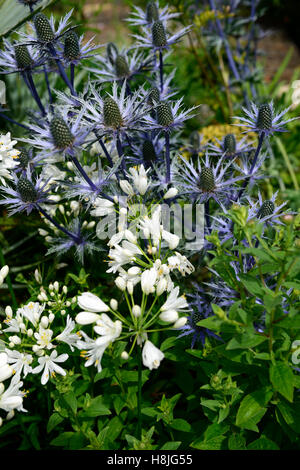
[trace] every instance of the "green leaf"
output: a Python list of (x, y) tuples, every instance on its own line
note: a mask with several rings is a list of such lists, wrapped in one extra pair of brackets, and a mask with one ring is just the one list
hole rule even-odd
[[(17, 1), (13, 2), (13, 6), (11, 0), (2, 0), (0, 3), (0, 36), (4, 35), (15, 29), (25, 21), (31, 15), (29, 8), (23, 5), (18, 3)], [(53, 0), (42, 0), (38, 5), (38, 10), (43, 9), (47, 6), (51, 4)]]
[(277, 404), (277, 408), (280, 412), (281, 415), (284, 420), (291, 429), (297, 433), (300, 434), (300, 405), (299, 403), (295, 404), (292, 406), (287, 403), (283, 401), (282, 401)]
[(228, 350), (241, 349), (245, 349), (252, 348), (262, 343), (267, 340), (267, 338), (263, 336), (253, 333), (255, 332), (250, 332), (246, 331), (245, 333), (241, 334), (238, 335), (232, 338), (228, 343), (226, 349)]
[(223, 442), (226, 438), (226, 434), (229, 429), (229, 425), (214, 423), (209, 425), (204, 434), (204, 436), (202, 436), (190, 444), (191, 447), (202, 450), (221, 450)]
[(101, 395), (91, 400), (90, 404), (86, 410), (79, 414), (83, 417), (95, 417), (99, 416), (110, 415), (111, 413), (109, 409), (103, 404)]
[(264, 292), (263, 289), (262, 282), (255, 277), (250, 276), (252, 275), (246, 274), (239, 274), (239, 277), (241, 281), (248, 291), (253, 295), (261, 298)]
[(293, 401), (294, 379), (294, 375), (292, 370), (290, 366), (283, 362), (277, 362), (271, 365), (270, 370), (270, 379), (273, 385), (274, 389), (284, 396), (287, 400), (291, 402)]
[(176, 450), (181, 445), (181, 441), (168, 441), (170, 442), (166, 442), (159, 450)]
[(228, 442), (228, 449), (231, 450), (246, 450), (246, 442), (245, 438), (242, 435), (238, 434), (233, 434), (229, 437)]
[(53, 413), (50, 417), (48, 421), (47, 428), (47, 432), (49, 433), (58, 425), (65, 419), (57, 413)]
[(249, 394), (245, 396), (241, 402), (237, 413), (236, 420), (236, 425), (239, 427), (257, 432), (259, 431), (256, 425), (257, 425), (267, 411), (266, 405), (272, 396), (272, 392), (266, 389), (258, 390)]
[(170, 424), (171, 427), (176, 430), (184, 432), (190, 432), (191, 430), (191, 426), (186, 420), (182, 419), (178, 418), (180, 419), (174, 419)]
[(71, 439), (74, 435), (76, 433), (72, 432), (64, 432), (62, 433), (51, 441), (50, 444), (56, 446), (60, 446), (64, 447), (68, 446)]
[(77, 400), (74, 393), (71, 391), (66, 393), (65, 393), (62, 398), (64, 402), (68, 405), (68, 407), (72, 410), (73, 414), (76, 414), (77, 410)]
[(254, 441), (247, 446), (247, 449), (250, 450), (280, 450), (276, 443), (269, 439), (264, 436), (261, 436), (260, 438)]

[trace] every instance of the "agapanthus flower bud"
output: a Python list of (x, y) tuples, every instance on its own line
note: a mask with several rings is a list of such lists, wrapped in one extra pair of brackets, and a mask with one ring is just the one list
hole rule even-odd
[(82, 311), (84, 312), (80, 312), (75, 318), (75, 320), (78, 324), (82, 325), (86, 325), (90, 324), (95, 323), (101, 318), (99, 314), (92, 312)]
[(70, 31), (65, 35), (64, 48), (64, 55), (67, 59), (72, 60), (73, 60), (77, 59), (80, 55), (80, 51), (79, 40), (77, 35), (75, 31)]
[(85, 292), (78, 297), (78, 305), (82, 308), (90, 312), (105, 312), (109, 311), (109, 308), (99, 297), (94, 294), (90, 292)]
[(110, 302), (110, 306), (112, 310), (117, 310), (118, 308), (118, 301), (115, 299), (111, 299)]
[(16, 45), (15, 47), (14, 45), (15, 57), (16, 61), (19, 68), (22, 69), (30, 68), (31, 67), (33, 63), (33, 59), (31, 58), (30, 54), (26, 45)]
[(160, 21), (156, 21), (153, 23), (152, 30), (152, 39), (153, 45), (157, 47), (161, 47), (166, 46), (167, 42), (166, 34), (164, 26), (162, 22)]
[(65, 121), (60, 117), (59, 116), (55, 116), (52, 120), (50, 124), (50, 131), (53, 138), (54, 143), (57, 148), (62, 149), (69, 147), (73, 142), (74, 141), (74, 137)]
[(161, 320), (168, 323), (175, 323), (178, 319), (179, 318), (178, 313), (176, 310), (170, 310), (162, 312), (159, 316), (160, 320)]
[(129, 358), (129, 356), (127, 352), (125, 351), (124, 350), (121, 354), (121, 358), (124, 360), (128, 360)]
[(151, 268), (151, 269), (146, 270), (142, 273), (141, 278), (141, 287), (143, 292), (147, 295), (154, 292), (154, 285), (156, 281), (157, 277), (157, 272), (155, 268)]
[(128, 77), (130, 73), (130, 70), (127, 61), (124, 56), (120, 55), (118, 55), (115, 61), (115, 69), (117, 77), (121, 78)]
[(269, 104), (263, 104), (258, 108), (258, 113), (256, 125), (258, 129), (263, 130), (268, 130), (272, 128), (272, 112), (271, 108)]
[(147, 162), (150, 161), (155, 161), (157, 158), (154, 146), (151, 140), (146, 139), (143, 143), (142, 151), (143, 159), (143, 160)]
[(148, 23), (153, 23), (151, 22), (155, 21), (159, 20), (159, 12), (156, 4), (154, 1), (150, 1), (147, 3), (146, 10), (146, 19)]
[(263, 218), (272, 215), (274, 211), (275, 207), (274, 203), (270, 200), (265, 200), (259, 209), (257, 215), (258, 218)]
[(164, 357), (164, 355), (153, 343), (146, 339), (142, 352), (143, 365), (151, 370), (153, 369), (157, 369), (159, 366)]
[(21, 176), (18, 181), (17, 184), (17, 189), (23, 202), (34, 202), (37, 200), (38, 194), (32, 182), (25, 177)]
[(173, 187), (169, 189), (165, 194), (163, 198), (165, 199), (169, 199), (175, 197), (178, 193), (178, 189)]
[(168, 102), (160, 102), (156, 109), (157, 121), (159, 125), (164, 126), (168, 126), (174, 122), (174, 119), (170, 105)]
[(132, 313), (135, 317), (139, 317), (141, 314), (141, 307), (138, 305), (134, 305), (132, 308)]
[(49, 21), (47, 17), (42, 13), (37, 13), (34, 17), (34, 24), (36, 32), (38, 38), (41, 42), (48, 43), (54, 40), (54, 33), (52, 29)]
[(227, 134), (224, 138), (223, 144), (223, 148), (227, 155), (232, 155), (235, 153), (236, 149), (236, 140), (234, 135), (232, 134)]
[(118, 105), (110, 96), (108, 96), (104, 99), (103, 108), (103, 116), (104, 124), (109, 127), (112, 127), (116, 129), (120, 127), (121, 126), (123, 121), (122, 118)]
[(188, 319), (187, 317), (180, 317), (175, 323), (173, 326), (174, 329), (180, 329), (187, 323)]
[(201, 172), (199, 180), (199, 187), (202, 191), (209, 192), (214, 190), (215, 186), (215, 180), (214, 176), (213, 171), (210, 167), (204, 167)]

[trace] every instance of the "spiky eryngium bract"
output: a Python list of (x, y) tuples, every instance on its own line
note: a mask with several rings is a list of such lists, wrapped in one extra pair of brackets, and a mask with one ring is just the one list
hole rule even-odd
[(115, 68), (117, 77), (122, 78), (126, 77), (130, 74), (130, 70), (127, 62), (124, 56), (120, 55), (118, 55), (115, 61)]
[(37, 192), (34, 186), (31, 181), (24, 177), (20, 177), (17, 184), (17, 189), (19, 193), (22, 200), (22, 201), (27, 202), (35, 202), (37, 198)]
[(235, 153), (236, 149), (236, 140), (234, 135), (232, 134), (227, 134), (224, 138), (223, 144), (223, 148), (227, 155), (232, 155)]
[(14, 47), (15, 53), (15, 57), (17, 64), (20, 69), (30, 68), (31, 67), (33, 63), (33, 59), (31, 58), (30, 54), (26, 45), (15, 45)]
[(257, 216), (259, 218), (263, 218), (273, 214), (275, 208), (275, 204), (270, 200), (265, 200), (259, 209)]
[(264, 130), (264, 129), (268, 130), (272, 128), (272, 112), (271, 107), (267, 104), (263, 104), (259, 107), (258, 112), (257, 120), (256, 124), (258, 129)]
[(38, 38), (41, 42), (48, 43), (54, 40), (54, 33), (52, 29), (49, 21), (47, 17), (42, 13), (37, 13), (34, 17), (34, 24), (36, 32)]
[(72, 60), (74, 60), (78, 58), (80, 54), (80, 49), (78, 37), (75, 31), (70, 31), (65, 35), (64, 48), (64, 55), (67, 59)]
[(122, 117), (117, 103), (110, 96), (106, 96), (104, 100), (103, 107), (103, 116), (104, 124), (108, 127), (112, 127), (116, 129), (120, 127), (122, 124)]
[(155, 21), (152, 26), (152, 37), (153, 45), (156, 47), (161, 47), (166, 46), (167, 42), (167, 39), (165, 29), (163, 23), (160, 21)]
[(210, 167), (203, 167), (200, 175), (199, 182), (199, 187), (202, 191), (207, 192), (213, 191), (215, 187), (215, 180), (214, 176), (213, 171)]
[(59, 116), (55, 116), (52, 120), (50, 124), (50, 131), (53, 138), (53, 140), (57, 148), (63, 149), (68, 147), (73, 143), (74, 139), (74, 137), (65, 121), (60, 117)]
[(157, 117), (157, 121), (159, 125), (164, 126), (168, 126), (173, 123), (174, 120), (171, 108), (168, 102), (161, 102), (156, 108)]

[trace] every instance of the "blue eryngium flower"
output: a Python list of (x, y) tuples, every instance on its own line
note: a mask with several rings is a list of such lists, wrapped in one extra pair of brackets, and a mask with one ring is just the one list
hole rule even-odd
[(33, 180), (29, 166), (26, 173), (26, 176), (22, 175), (18, 177), (14, 174), (13, 177), (15, 186), (15, 190), (9, 187), (0, 186), (4, 199), (0, 200), (0, 204), (7, 205), (9, 208), (9, 215), (12, 215), (16, 213), (25, 211), (28, 215), (34, 210), (38, 210), (40, 204), (47, 202), (47, 192), (50, 191), (45, 189), (49, 181), (43, 182), (40, 177), (35, 181)]
[(243, 178), (241, 175), (233, 178), (227, 175), (228, 170), (232, 164), (231, 160), (223, 165), (225, 157), (224, 153), (218, 160), (217, 163), (213, 163), (207, 153), (205, 158), (198, 158), (196, 162), (188, 161), (181, 156), (182, 166), (178, 167), (178, 171), (176, 179), (183, 189), (183, 194), (189, 195), (193, 200), (201, 203), (205, 203), (211, 199), (214, 199), (226, 213), (225, 207), (228, 203), (230, 194), (236, 189), (235, 183)]
[(4, 50), (0, 50), (0, 74), (22, 73), (27, 71), (32, 72), (42, 72), (37, 68), (45, 62), (46, 58), (40, 55), (40, 53), (30, 45), (25, 45), (18, 43), (12, 43), (3, 37)]
[(198, 294), (196, 294), (193, 301), (190, 304), (190, 308), (192, 309), (192, 313), (188, 316), (188, 320), (186, 324), (180, 329), (184, 331), (177, 337), (180, 338), (188, 335), (192, 335), (191, 349), (193, 349), (196, 343), (196, 342), (200, 341), (203, 347), (205, 346), (205, 341), (206, 335), (220, 340), (221, 338), (210, 330), (204, 327), (197, 325), (198, 322), (209, 317), (210, 316), (214, 315), (212, 308), (210, 303), (205, 300)]
[(164, 8), (159, 8), (159, 1), (148, 1), (147, 5), (145, 10), (137, 6), (133, 6), (134, 10), (130, 17), (126, 19), (131, 25), (136, 26), (146, 26), (151, 27), (152, 23), (159, 20), (165, 24), (168, 20), (179, 17), (181, 13), (174, 12), (174, 13), (170, 12), (168, 4)]
[(51, 241), (52, 246), (48, 249), (47, 254), (51, 254), (54, 253), (58, 255), (64, 254), (71, 249), (74, 248), (75, 252), (75, 255), (82, 265), (84, 261), (84, 254), (87, 253), (91, 255), (96, 251), (101, 251), (105, 248), (98, 247), (94, 242), (90, 240), (91, 234), (87, 232), (85, 232), (79, 219), (75, 218), (66, 229), (70, 236), (66, 235), (59, 237), (53, 237)]
[(276, 114), (275, 111), (273, 102), (268, 103), (257, 106), (252, 102), (250, 106), (250, 109), (242, 108), (245, 113), (247, 117), (243, 117), (235, 116), (235, 118), (243, 122), (234, 125), (246, 128), (243, 133), (252, 132), (257, 132), (260, 136), (263, 132), (266, 137), (272, 135), (276, 132), (285, 132), (286, 130), (285, 125), (289, 122), (299, 118), (298, 117), (285, 120), (282, 119), (284, 115), (288, 112), (291, 106), (285, 109), (280, 113)]

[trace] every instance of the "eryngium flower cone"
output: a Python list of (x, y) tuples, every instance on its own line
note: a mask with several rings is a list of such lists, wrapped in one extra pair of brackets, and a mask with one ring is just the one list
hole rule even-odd
[(76, 59), (78, 58), (80, 54), (80, 50), (78, 37), (76, 33), (73, 31), (71, 31), (66, 34), (65, 38), (64, 47), (64, 55), (67, 59), (72, 60)]
[(145, 140), (143, 144), (142, 152), (144, 161), (151, 161), (156, 160), (157, 157), (156, 154), (153, 144), (150, 140)]
[(21, 69), (30, 68), (33, 63), (33, 61), (26, 45), (16, 45), (15, 47), (14, 45), (15, 57), (16, 61), (19, 68)]
[(164, 126), (168, 126), (173, 123), (174, 120), (171, 108), (168, 102), (162, 102), (157, 106), (156, 110), (157, 116), (157, 121), (159, 125)]
[(162, 22), (160, 21), (156, 21), (153, 23), (152, 30), (152, 41), (154, 45), (154, 46), (159, 47), (166, 46), (167, 42), (166, 34), (164, 26)]
[(232, 155), (235, 153), (236, 149), (236, 140), (234, 135), (232, 134), (228, 134), (224, 137), (223, 146), (224, 150), (228, 155)]
[(30, 160), (29, 152), (26, 148), (22, 148), (18, 150), (20, 151), (20, 152), (17, 158), (17, 162), (19, 163), (22, 168), (26, 169)]
[(53, 41), (54, 37), (54, 34), (49, 21), (47, 17), (42, 13), (39, 13), (34, 16), (34, 23), (36, 31), (37, 36), (40, 41), (47, 43)]
[(53, 138), (54, 143), (57, 148), (62, 149), (69, 147), (73, 142), (74, 138), (68, 126), (62, 118), (58, 116), (57, 116), (52, 119), (52, 120), (50, 124), (50, 131)]
[(17, 189), (23, 202), (32, 202), (36, 201), (37, 197), (37, 192), (33, 184), (28, 179), (24, 177), (20, 177), (17, 184)]
[(118, 105), (111, 97), (107, 96), (104, 101), (103, 108), (103, 114), (104, 124), (108, 127), (119, 128), (122, 124), (122, 118)]
[(264, 129), (268, 130), (272, 128), (272, 112), (271, 108), (268, 104), (264, 104), (259, 107), (256, 125), (258, 129), (264, 130)]
[(150, 89), (148, 97), (148, 102), (151, 106), (152, 105), (156, 102), (156, 103), (160, 101), (160, 93), (157, 87), (154, 87)]
[(159, 14), (158, 9), (154, 1), (149, 1), (146, 8), (146, 18), (149, 23), (153, 23), (151, 22), (156, 21), (159, 19)]
[(215, 186), (215, 180), (214, 176), (213, 171), (210, 167), (204, 167), (201, 172), (199, 180), (199, 187), (202, 191), (209, 192), (214, 190)]
[(274, 211), (275, 207), (274, 203), (270, 200), (265, 200), (267, 201), (264, 201), (259, 210), (257, 214), (258, 219), (259, 218), (263, 218), (272, 215)]
[(123, 56), (119, 55), (118, 55), (116, 59), (115, 64), (116, 75), (121, 78), (122, 77), (127, 77), (130, 73), (130, 72), (128, 64), (126, 60)]

